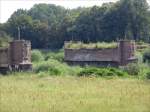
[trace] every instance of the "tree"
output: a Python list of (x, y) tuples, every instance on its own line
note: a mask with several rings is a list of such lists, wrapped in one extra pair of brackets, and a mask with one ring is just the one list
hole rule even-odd
[(18, 26), (20, 29), (21, 35), (21, 39), (31, 40), (33, 48), (41, 48), (58, 49), (63, 47), (64, 41), (70, 41), (70, 40), (87, 42), (108, 41), (115, 41), (119, 39), (134, 39), (137, 41), (141, 40), (146, 42), (150, 42), (150, 14), (149, 7), (146, 0), (121, 0), (115, 3), (106, 3), (101, 6), (95, 6), (87, 8), (81, 8), (81, 7), (74, 9), (65, 9), (64, 7), (58, 6), (51, 4), (38, 4), (34, 5), (31, 9), (27, 10), (20, 9), (14, 12), (5, 24), (0, 24), (0, 31), (6, 32), (7, 34), (11, 36), (15, 39), (18, 39)]
[(121, 0), (120, 3), (120, 7), (118, 11), (120, 12), (120, 16), (124, 16), (125, 17), (124, 19), (125, 27), (124, 31), (125, 37), (128, 33), (132, 34), (133, 38), (132, 37), (128, 37), (128, 38), (136, 40), (139, 40), (143, 38), (147, 38), (146, 37), (144, 37), (150, 35), (148, 34), (149, 30), (148, 32), (149, 27), (148, 29), (150, 23), (149, 22), (148, 17), (149, 19), (148, 12), (148, 4), (146, 0)]
[(9, 45), (7, 44), (11, 41), (11, 37), (10, 36), (6, 34), (6, 32), (0, 30), (0, 47), (4, 47)]

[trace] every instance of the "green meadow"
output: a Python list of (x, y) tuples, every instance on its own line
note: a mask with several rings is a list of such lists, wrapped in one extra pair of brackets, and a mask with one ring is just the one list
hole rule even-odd
[[(4, 75), (0, 75), (0, 112), (150, 112), (150, 70), (149, 57), (149, 51), (144, 52), (137, 52), (136, 55), (139, 60), (137, 63), (130, 64), (125, 67), (121, 68), (112, 68), (108, 67), (104, 68), (88, 66), (84, 67), (78, 66), (71, 66), (67, 65), (64, 61), (64, 50), (56, 51), (48, 51), (32, 50), (32, 55), (33, 71), (29, 72), (15, 72), (17, 73), (9, 72)], [(145, 63), (141, 60), (145, 59), (147, 61)]]
[(11, 75), (7, 76), (0, 76), (0, 112), (150, 112), (150, 80), (144, 80), (133, 78), (121, 78), (115, 77), (111, 79), (104, 78), (88, 77), (66, 76), (49, 76), (41, 77), (37, 75), (24, 73), (24, 74)]

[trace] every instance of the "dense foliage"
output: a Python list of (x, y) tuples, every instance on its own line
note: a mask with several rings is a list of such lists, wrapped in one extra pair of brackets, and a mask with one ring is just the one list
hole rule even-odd
[(31, 61), (34, 62), (39, 62), (44, 60), (44, 56), (42, 54), (39, 50), (32, 50), (31, 57)]
[(137, 78), (144, 79), (148, 78), (149, 80), (150, 67), (147, 63), (143, 63), (142, 59), (142, 53), (138, 54), (137, 57), (137, 58), (141, 58), (137, 63), (131, 63), (126, 66), (117, 68), (109, 67), (104, 67), (106, 68), (101, 67), (89, 66), (69, 66), (64, 60), (64, 52), (63, 50), (55, 51), (45, 51), (33, 50), (32, 53), (33, 71), (33, 73), (35, 73), (40, 76), (55, 75), (65, 75), (71, 76), (69, 75), (78, 76), (82, 76), (91, 77), (91, 76), (111, 78), (116, 77), (133, 77)]
[(148, 72), (146, 76), (147, 76), (147, 79), (150, 79), (150, 72)]
[(13, 13), (6, 23), (0, 25), (0, 30), (8, 34), (16, 39), (18, 34), (18, 27), (20, 27), (21, 33), (21, 38), (24, 39), (31, 40), (33, 48), (49, 48), (53, 49), (62, 48), (64, 41), (68, 41), (70, 40), (87, 42), (108, 41), (113, 41), (126, 38), (129, 39), (141, 40), (143, 41), (150, 42), (150, 13), (148, 3), (144, 0), (121, 0), (115, 3), (106, 3), (101, 6), (95, 6), (87, 8), (67, 9), (60, 6), (56, 6), (51, 4), (37, 4), (33, 6), (30, 10), (26, 10), (20, 9)]
[(150, 49), (147, 49), (144, 53), (143, 57), (143, 61), (146, 62), (150, 63)]
[(125, 76), (129, 75), (125, 72), (115, 68), (100, 68), (92, 67), (88, 67), (86, 68), (85, 68), (77, 75), (82, 76), (92, 76), (90, 75), (97, 76)]
[(79, 73), (82, 68), (80, 67), (73, 67), (69, 66), (65, 63), (59, 62), (58, 60), (50, 59), (46, 61), (42, 61), (38, 63), (34, 63), (33, 70), (33, 71), (39, 75), (43, 75), (41, 76), (46, 75), (75, 75)]
[(4, 32), (5, 31), (0, 31), (0, 47), (4, 47), (8, 46), (8, 42), (11, 41), (11, 37)]

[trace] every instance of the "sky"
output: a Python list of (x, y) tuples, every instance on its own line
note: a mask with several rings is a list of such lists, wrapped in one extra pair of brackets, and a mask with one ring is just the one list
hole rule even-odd
[[(100, 6), (104, 3), (109, 2), (115, 2), (119, 0), (0, 0), (0, 23), (2, 23), (6, 22), (11, 15), (12, 14), (18, 9), (20, 9), (20, 8), (29, 10), (34, 4), (44, 3), (51, 4), (60, 5), (66, 8), (71, 8), (69, 9), (80, 7), (88, 7), (96, 5)], [(150, 0), (146, 0), (148, 1), (149, 4), (150, 2)]]
[(29, 10), (34, 4), (43, 3), (51, 4), (60, 5), (66, 8), (71, 8), (69, 9), (80, 7), (78, 6), (83, 7), (88, 7), (96, 5), (100, 6), (101, 5), (103, 4), (101, 3), (111, 2), (115, 2), (118, 0), (88, 0), (90, 1), (86, 0), (81, 0), (83, 1), (79, 0), (0, 0), (0, 23), (2, 23), (6, 22), (13, 12), (20, 8)]

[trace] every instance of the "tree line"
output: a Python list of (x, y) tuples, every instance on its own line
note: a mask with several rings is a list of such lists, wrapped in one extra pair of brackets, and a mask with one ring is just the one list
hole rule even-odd
[(119, 40), (120, 39), (133, 39), (137, 41), (141, 41), (150, 42), (150, 13), (149, 6), (146, 0), (121, 0), (115, 3), (105, 3), (101, 6), (96, 6), (85, 8), (79, 7), (75, 9), (65, 9), (64, 7), (58, 6), (51, 4), (37, 4), (33, 6), (30, 10), (19, 9), (13, 13), (6, 23), (0, 24), (0, 40), (8, 40), (8, 35), (16, 40), (18, 37), (18, 26), (20, 29), (21, 39), (31, 40), (33, 48), (45, 48), (54, 49), (63, 47), (64, 41), (82, 41), (87, 43), (89, 42), (106, 41), (106, 42)]

